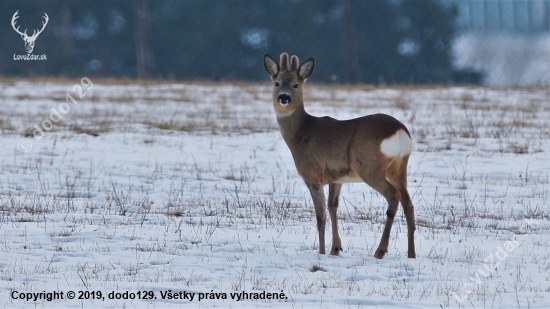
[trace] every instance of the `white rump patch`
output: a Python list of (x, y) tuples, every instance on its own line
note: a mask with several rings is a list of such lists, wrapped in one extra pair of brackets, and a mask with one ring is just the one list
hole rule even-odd
[(408, 155), (412, 152), (413, 144), (411, 139), (408, 135), (404, 130), (400, 129), (395, 134), (388, 138), (383, 140), (380, 147), (381, 152), (388, 157), (393, 158), (400, 158)]

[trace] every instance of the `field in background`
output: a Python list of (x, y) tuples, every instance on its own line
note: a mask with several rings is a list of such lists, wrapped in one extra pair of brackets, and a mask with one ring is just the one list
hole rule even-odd
[[(205, 299), (193, 305), (204, 307), (328, 308), (332, 307), (463, 308), (546, 308), (550, 306), (550, 162), (550, 90), (541, 88), (496, 89), (471, 87), (346, 87), (306, 85), (306, 109), (313, 114), (345, 119), (380, 112), (391, 114), (407, 125), (416, 144), (409, 166), (409, 189), (417, 212), (417, 260), (406, 259), (406, 228), (401, 209), (395, 219), (388, 257), (380, 261), (373, 258), (385, 221), (386, 201), (365, 184), (345, 185), (339, 210), (344, 251), (340, 257), (318, 256), (313, 206), (305, 186), (296, 173), (292, 158), (278, 131), (270, 100), (269, 84), (138, 84), (94, 81), (94, 85), (81, 100), (72, 88), (81, 81), (5, 81), (0, 82), (1, 173), (0, 177), (0, 308), (28, 307), (30, 303), (9, 298), (12, 291), (29, 292), (81, 290), (109, 292), (155, 291), (157, 300), (88, 300), (38, 301), (32, 305), (48, 307), (179, 307), (189, 300), (161, 300), (160, 291), (226, 292), (283, 292), (289, 298), (283, 301)], [(33, 131), (66, 101), (71, 109), (38, 140)], [(26, 137), (33, 147), (25, 154), (17, 148), (21, 139)], [(77, 105), (66, 100), (67, 92), (77, 99)]]

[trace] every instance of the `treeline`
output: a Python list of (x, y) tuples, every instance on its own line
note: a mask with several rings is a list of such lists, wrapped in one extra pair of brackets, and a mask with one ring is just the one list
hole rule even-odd
[[(65, 1), (58, 0), (24, 1), (7, 0), (0, 2), (0, 19), (3, 25), (0, 34), (0, 74), (6, 76), (29, 76), (106, 77), (229, 80), (266, 80), (261, 61), (265, 52), (276, 56), (285, 50), (304, 59), (315, 56), (317, 63), (314, 77), (316, 81), (331, 82), (387, 83), (391, 84), (479, 82), (480, 74), (455, 70), (452, 65), (451, 44), (455, 34), (456, 7), (434, 0), (237, 0), (225, 1), (203, 0), (127, 0), (87, 0)], [(37, 39), (33, 54), (47, 54), (47, 61), (16, 61), (13, 54), (26, 54), (23, 39), (8, 25), (15, 11), (19, 11), (18, 26), (29, 34), (42, 27), (44, 11), (49, 15), (49, 23)]]

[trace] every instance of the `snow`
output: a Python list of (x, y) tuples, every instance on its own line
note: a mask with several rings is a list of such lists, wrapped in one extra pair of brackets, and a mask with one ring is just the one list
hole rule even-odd
[[(550, 90), (542, 88), (497, 89), (464, 87), (388, 88), (307, 85), (304, 93), (308, 112), (345, 119), (381, 112), (394, 116), (408, 126), (415, 144), (409, 163), (409, 188), (416, 211), (416, 259), (407, 259), (406, 221), (400, 209), (394, 221), (388, 254), (382, 261), (373, 258), (385, 221), (386, 201), (364, 183), (346, 184), (342, 191), (339, 226), (344, 252), (338, 257), (319, 255), (313, 205), (306, 187), (296, 172), (292, 157), (278, 131), (268, 86), (249, 84), (179, 84), (123, 85), (95, 83), (82, 99), (73, 90), (74, 83), (51, 81), (0, 82), (1, 169), (0, 176), (0, 308), (56, 307), (155, 308), (202, 307), (297, 308), (402, 308), (511, 307), (548, 308), (550, 304), (550, 162)], [(11, 297), (15, 293), (68, 292), (88, 291), (87, 299), (27, 301)], [(35, 125), (39, 126), (66, 101), (71, 109), (39, 139), (31, 135)], [(284, 300), (235, 300), (230, 293), (285, 293)], [(140, 293), (140, 298), (149, 298), (151, 290), (157, 299), (108, 299), (109, 293)], [(169, 291), (189, 297), (193, 293), (195, 299), (161, 299)], [(26, 153), (19, 150), (22, 137), (33, 146)], [(78, 104), (64, 99), (71, 92)], [(332, 233), (327, 227), (327, 247)]]

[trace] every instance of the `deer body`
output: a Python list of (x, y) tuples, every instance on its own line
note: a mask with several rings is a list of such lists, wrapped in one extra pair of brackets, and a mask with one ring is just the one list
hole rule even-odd
[(311, 58), (298, 67), (298, 58), (293, 55), (289, 66), (287, 53), (282, 53), (281, 58), (281, 67), (268, 55), (264, 56), (264, 67), (275, 83), (273, 98), (274, 109), (281, 133), (292, 154), (298, 173), (304, 180), (311, 194), (315, 208), (319, 238), (319, 254), (325, 254), (325, 241), (326, 205), (323, 186), (329, 184), (328, 208), (331, 217), (333, 238), (331, 254), (338, 255), (342, 248), (337, 225), (337, 213), (339, 194), (343, 183), (354, 182), (365, 182), (383, 195), (388, 202), (387, 219), (381, 242), (374, 256), (381, 259), (387, 251), (392, 223), (399, 203), (403, 205), (408, 227), (408, 257), (415, 258), (414, 239), (414, 209), (407, 190), (407, 165), (409, 156), (412, 150), (412, 141), (406, 127), (393, 117), (383, 114), (378, 114), (342, 121), (327, 117), (317, 117), (310, 115), (305, 111), (302, 98), (302, 86), (313, 70), (314, 60)]

